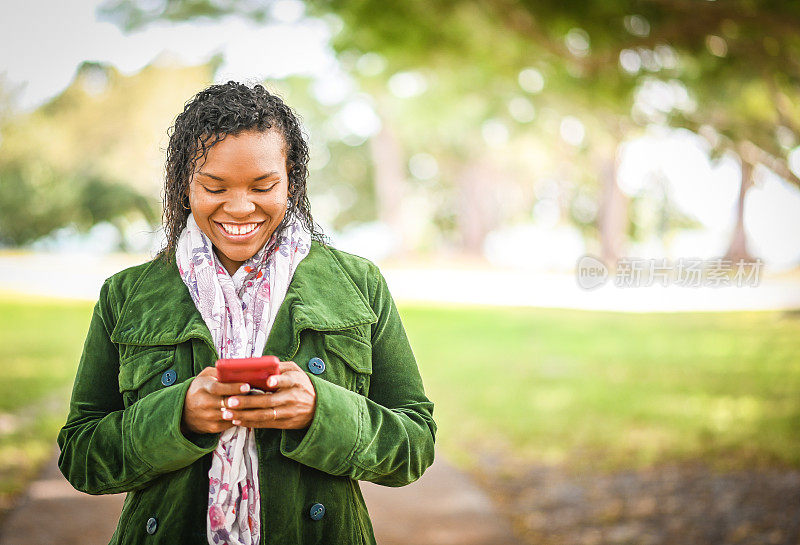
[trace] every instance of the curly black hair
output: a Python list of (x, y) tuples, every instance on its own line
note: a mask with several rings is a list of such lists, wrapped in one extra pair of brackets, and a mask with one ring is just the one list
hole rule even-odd
[(169, 141), (166, 158), (163, 222), (167, 241), (161, 252), (162, 257), (169, 260), (176, 249), (178, 239), (187, 222), (189, 214), (188, 186), (197, 167), (202, 165), (210, 149), (229, 135), (235, 136), (244, 131), (278, 130), (284, 139), (288, 178), (288, 205), (286, 215), (275, 231), (277, 240), (291, 220), (297, 217), (315, 240), (325, 243), (325, 236), (313, 220), (307, 195), (308, 162), (309, 158), (308, 146), (298, 117), (279, 97), (269, 92), (261, 85), (248, 86), (234, 81), (207, 87), (189, 100), (169, 131)]

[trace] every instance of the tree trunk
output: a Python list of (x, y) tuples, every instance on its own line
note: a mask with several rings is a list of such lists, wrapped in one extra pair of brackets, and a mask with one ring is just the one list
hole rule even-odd
[(626, 195), (622, 192), (617, 183), (617, 164), (616, 153), (612, 152), (611, 156), (602, 159), (599, 167), (602, 189), (599, 217), (598, 216), (601, 248), (601, 260), (608, 266), (613, 268), (619, 258), (623, 255), (628, 221), (628, 200)]
[(396, 138), (389, 127), (387, 121), (383, 119), (382, 127), (378, 134), (370, 139), (370, 148), (375, 171), (374, 179), (376, 195), (378, 220), (384, 223), (389, 227), (399, 244), (398, 251), (403, 254), (407, 249), (408, 241), (404, 232), (402, 207), (404, 199), (406, 181), (402, 150)]
[(459, 190), (458, 207), (458, 225), (461, 247), (464, 252), (475, 255), (481, 255), (483, 251), (483, 245), (486, 235), (497, 225), (499, 213), (497, 195), (501, 175), (496, 167), (491, 164), (489, 160), (483, 159), (474, 159), (465, 165), (458, 175), (457, 182)]
[(747, 192), (753, 184), (753, 166), (748, 162), (741, 160), (741, 175), (739, 195), (737, 205), (736, 222), (729, 247), (723, 259), (730, 260), (735, 263), (741, 260), (748, 262), (754, 261), (754, 257), (750, 253), (747, 247), (747, 239), (744, 224), (744, 205)]

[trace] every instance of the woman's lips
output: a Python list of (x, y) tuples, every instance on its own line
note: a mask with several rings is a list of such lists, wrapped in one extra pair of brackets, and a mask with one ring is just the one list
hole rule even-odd
[(213, 222), (216, 224), (222, 234), (227, 238), (236, 241), (243, 241), (255, 236), (264, 222), (230, 223), (217, 222)]

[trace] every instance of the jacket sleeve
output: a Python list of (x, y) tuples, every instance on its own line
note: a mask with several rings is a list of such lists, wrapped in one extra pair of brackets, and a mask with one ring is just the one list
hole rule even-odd
[(325, 472), (388, 486), (402, 486), (417, 480), (433, 462), (436, 425), (433, 419), (433, 403), (426, 397), (419, 371), (399, 314), (383, 277), (375, 267), (370, 303), (378, 318), (372, 329), (372, 371), (370, 391), (367, 397), (309, 374), (317, 394), (316, 414), (307, 430), (285, 430), (282, 437), (281, 452), (287, 457)]
[(74, 384), (67, 421), (57, 438), (60, 449), (59, 466), (62, 473), (77, 490), (92, 494), (118, 493), (145, 487), (159, 475), (185, 467), (215, 448), (218, 435), (193, 436), (191, 441), (181, 433), (180, 426), (185, 396), (192, 379), (148, 395), (125, 408), (118, 386), (119, 360), (118, 347), (111, 341), (110, 334), (115, 324), (110, 281), (105, 282), (94, 310)]

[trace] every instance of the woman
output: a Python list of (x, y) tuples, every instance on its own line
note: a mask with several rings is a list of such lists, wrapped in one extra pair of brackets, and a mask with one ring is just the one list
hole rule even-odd
[[(112, 543), (315, 544), (376, 543), (358, 480), (399, 487), (417, 479), (432, 462), (436, 426), (407, 337), (382, 275), (371, 262), (326, 246), (311, 217), (306, 192), (308, 151), (298, 120), (291, 109), (261, 86), (249, 87), (231, 82), (210, 87), (194, 97), (176, 119), (168, 146), (165, 203), (166, 247), (156, 260), (119, 272), (104, 283), (94, 312), (75, 381), (68, 420), (59, 435), (60, 469), (76, 489), (93, 494), (128, 492)], [(214, 366), (218, 358), (277, 355), (281, 373), (271, 378), (275, 393), (249, 393), (249, 385), (219, 383)]]

